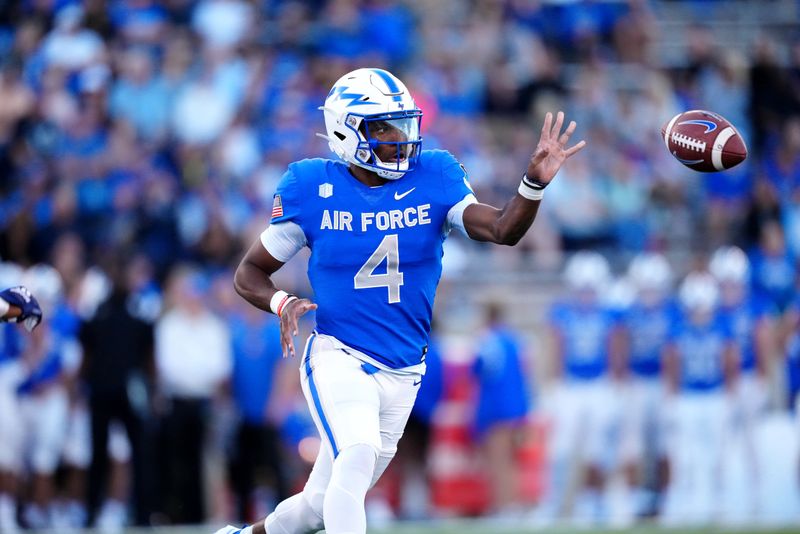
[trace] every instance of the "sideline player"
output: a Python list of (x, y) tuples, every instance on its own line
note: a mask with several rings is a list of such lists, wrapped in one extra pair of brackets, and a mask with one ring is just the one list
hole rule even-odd
[(660, 253), (648, 252), (637, 255), (630, 264), (628, 274), (636, 292), (633, 304), (621, 314), (620, 321), (623, 333), (620, 345), (623, 360), (627, 362), (628, 376), (624, 404), (625, 408), (621, 440), (622, 456), (625, 466), (624, 470), (629, 484), (636, 489), (634, 509), (638, 515), (652, 515), (656, 511), (659, 493), (665, 480), (666, 461), (663, 440), (664, 427), (663, 412), (665, 393), (662, 375), (662, 349), (669, 341), (672, 326), (678, 315), (677, 304), (672, 297), (673, 274), (667, 259)]
[[(17, 518), (18, 475), (21, 468), (19, 459), (22, 453), (23, 442), (17, 388), (20, 382), (24, 380), (24, 368), (20, 361), (25, 345), (17, 329), (9, 325), (0, 325), (0, 437), (0, 517), (0, 532), (12, 534), (20, 530)], [(16, 286), (0, 291), (0, 323), (22, 322), (30, 332), (38, 325), (42, 317), (42, 311), (38, 302), (26, 286)], [(0, 278), (6, 283), (16, 283), (23, 275), (23, 270), (14, 264), (6, 262), (0, 264)]]
[[(419, 127), (422, 114), (403, 83), (386, 70), (365, 68), (348, 73), (336, 82), (322, 106), (330, 149), (346, 163), (322, 159), (303, 160), (290, 165), (275, 192), (271, 224), (249, 250), (236, 271), (234, 284), (238, 293), (256, 307), (279, 315), (284, 354), (294, 355), (298, 317), (316, 309), (316, 329), (309, 338), (300, 362), (301, 385), (324, 444), (303, 491), (280, 503), (266, 519), (242, 530), (242, 534), (289, 534), (324, 528), (330, 534), (366, 532), (364, 497), (394, 455), (422, 379), (435, 291), (441, 274), (442, 245), (449, 231), (455, 227), (474, 240), (515, 245), (534, 221), (544, 190), (566, 159), (582, 149), (584, 142), (565, 148), (576, 126), (573, 120), (562, 134), (564, 113), (546, 115), (540, 139), (515, 196), (501, 209), (477, 202), (461, 164), (446, 151), (422, 151)], [(277, 289), (269, 277), (306, 245), (312, 250), (307, 273), (315, 294), (315, 302)], [(238, 532), (236, 527), (225, 527), (219, 532)]]
[(719, 313), (719, 288), (713, 276), (704, 272), (691, 272), (682, 283), (679, 290), (680, 313), (671, 329), (670, 341), (664, 348), (663, 364), (668, 393), (665, 405), (668, 422), (666, 442), (670, 474), (661, 519), (665, 525), (706, 524), (715, 519), (719, 508), (719, 489), (721, 459), (726, 451), (725, 431), (729, 422), (729, 395), (735, 382), (738, 359), (737, 347), (729, 324)]
[[(716, 249), (709, 263), (709, 270), (718, 282), (720, 290), (720, 310), (738, 344), (740, 369), (732, 399), (732, 406), (729, 453), (724, 461), (735, 463), (723, 469), (722, 510), (727, 521), (747, 522), (758, 516), (762, 505), (753, 489), (757, 487), (760, 476), (756, 432), (759, 421), (767, 411), (770, 399), (769, 376), (772, 365), (771, 359), (776, 351), (775, 324), (777, 309), (764, 297), (750, 289), (750, 262), (744, 251), (737, 247), (727, 246)], [(739, 464), (743, 472), (737, 476), (735, 467)]]
[(547, 494), (539, 510), (539, 520), (548, 522), (558, 517), (567, 507), (570, 476), (576, 468), (583, 485), (575, 500), (570, 519), (583, 524), (590, 524), (609, 519), (603, 496), (617, 453), (613, 430), (618, 411), (616, 390), (618, 386), (610, 354), (616, 317), (601, 298), (611, 279), (610, 265), (603, 256), (596, 252), (580, 251), (569, 259), (564, 270), (564, 278), (569, 291), (565, 298), (554, 303), (548, 318), (555, 346), (557, 385), (553, 395), (551, 415), (554, 427), (549, 447), (548, 471), (549, 481)]

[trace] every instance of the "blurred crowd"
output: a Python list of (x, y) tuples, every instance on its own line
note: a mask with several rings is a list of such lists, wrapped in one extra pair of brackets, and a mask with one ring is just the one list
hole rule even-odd
[[(537, 230), (519, 250), (550, 253), (590, 246), (620, 251), (693, 248), (735, 240), (746, 247), (758, 241), (765, 221), (780, 220), (790, 250), (797, 251), (800, 232), (792, 199), (797, 185), (800, 48), (760, 37), (748, 57), (735, 50), (715, 47), (713, 26), (687, 26), (685, 64), (659, 68), (658, 25), (648, 2), (551, 3), (525, 0), (420, 2), (335, 0), (314, 2), (221, 0), (153, 2), (143, 0), (111, 2), (53, 0), (7, 4), (0, 12), (2, 118), (0, 130), (2, 257), (28, 264), (49, 260), (58, 236), (76, 233), (93, 263), (104, 250), (132, 249), (150, 258), (161, 281), (175, 262), (194, 261), (214, 269), (227, 267), (262, 226), (277, 181), (291, 160), (330, 155), (325, 142), (314, 135), (323, 128), (318, 108), (335, 79), (355, 66), (386, 66), (407, 83), (424, 113), (424, 146), (449, 148), (464, 163), (481, 200), (501, 205), (512, 192), (534, 145), (543, 112), (562, 108), (579, 123), (576, 135), (589, 141), (587, 150), (567, 168), (551, 191)], [(733, 171), (702, 178), (676, 164), (663, 148), (658, 128), (679, 110), (710, 107), (735, 124), (749, 144), (751, 159)]]
[[(275, 365), (281, 358), (274, 318), (249, 308), (232, 291), (232, 272), (243, 251), (266, 226), (275, 187), (287, 164), (303, 157), (330, 156), (318, 107), (340, 74), (364, 65), (386, 67), (406, 82), (423, 112), (424, 148), (448, 148), (464, 163), (479, 200), (500, 206), (514, 193), (546, 111), (564, 109), (589, 145), (564, 168), (548, 191), (534, 229), (514, 249), (494, 250), (453, 237), (457, 248), (476, 259), (460, 268), (529, 269), (556, 272), (568, 261), (563, 280), (567, 301), (553, 308), (551, 342), (524, 347), (531, 334), (500, 326), (503, 309), (487, 310), (487, 336), (469, 336), (469, 407), (475, 414), (468, 440), (496, 474), (484, 504), (455, 512), (514, 515), (528, 507), (506, 481), (513, 479), (520, 429), (530, 429), (531, 412), (545, 438), (535, 520), (574, 517), (620, 521), (658, 513), (669, 521), (738, 517), (787, 519), (792, 502), (773, 512), (735, 505), (768, 477), (757, 469), (759, 435), (786, 445), (772, 456), (793, 462), (797, 441), (765, 415), (791, 408), (800, 383), (797, 262), (800, 242), (800, 45), (759, 36), (746, 53), (718, 46), (710, 19), (685, 26), (685, 62), (665, 67), (659, 61), (657, 3), (641, 1), (555, 2), (532, 0), (313, 0), (168, 0), (33, 0), (0, 5), (0, 283), (27, 283), (45, 306), (45, 323), (30, 336), (5, 326), (0, 337), (0, 528), (55, 526), (189, 523), (261, 516), (301, 478), (318, 446), (293, 365)], [(447, 362), (452, 347), (441, 343), (442, 368), (432, 365), (400, 465), (411, 467), (391, 513), (417, 518), (437, 513), (433, 472), (441, 468), (435, 446), (443, 405), (462, 393)], [(751, 157), (732, 171), (701, 176), (680, 166), (665, 150), (658, 128), (680, 110), (709, 108), (732, 121), (747, 142)], [(733, 461), (729, 508), (713, 511), (707, 493), (716, 489), (714, 447), (724, 441), (744, 451)], [(661, 273), (657, 312), (649, 309), (635, 269)], [(669, 348), (641, 371), (633, 361), (639, 343), (656, 338)], [(282, 288), (309, 292), (301, 260), (280, 272)], [(564, 372), (533, 375), (526, 354), (540, 361), (563, 361)], [(791, 479), (778, 491), (793, 500), (798, 469), (792, 464), (769, 480)], [(712, 252), (727, 250), (736, 276), (711, 269)], [(730, 277), (755, 304), (725, 305)], [(698, 352), (705, 367), (687, 379), (681, 357)], [(750, 401), (731, 400), (749, 375)], [(585, 454), (587, 470), (568, 469), (575, 454)], [(674, 393), (665, 421), (661, 385)], [(750, 310), (747, 319), (734, 319), (726, 306)], [(695, 305), (715, 319), (694, 323)], [(742, 338), (758, 331), (758, 347)], [(574, 255), (589, 248), (601, 257)]]

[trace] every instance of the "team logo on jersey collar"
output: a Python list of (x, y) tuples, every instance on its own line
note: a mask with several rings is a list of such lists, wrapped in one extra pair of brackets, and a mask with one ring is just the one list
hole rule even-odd
[(329, 183), (324, 183), (319, 186), (319, 196), (322, 198), (330, 198), (333, 194), (333, 185)]

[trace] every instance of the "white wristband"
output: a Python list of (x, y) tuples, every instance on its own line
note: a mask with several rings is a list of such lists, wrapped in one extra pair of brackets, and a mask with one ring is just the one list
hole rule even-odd
[(270, 301), (270, 309), (273, 313), (277, 315), (278, 307), (283, 300), (285, 298), (289, 295), (286, 291), (278, 290), (273, 296)]
[(281, 290), (278, 290), (273, 296), (270, 301), (270, 310), (275, 314), (279, 316), (283, 308), (289, 302), (293, 300), (297, 300), (298, 297)]
[(543, 196), (544, 189), (535, 189), (530, 187), (523, 181), (521, 181), (518, 190), (518, 194), (525, 198), (529, 200), (542, 200)]

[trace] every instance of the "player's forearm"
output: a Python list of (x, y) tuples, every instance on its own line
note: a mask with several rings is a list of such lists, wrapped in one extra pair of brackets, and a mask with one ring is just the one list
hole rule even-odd
[(679, 357), (674, 348), (669, 346), (664, 349), (664, 352), (662, 357), (663, 365), (663, 375), (667, 391), (674, 393), (678, 391), (680, 383), (680, 370), (678, 358)]
[(628, 346), (626, 332), (619, 328), (615, 328), (612, 332), (609, 344), (609, 360), (612, 376), (616, 378), (621, 378), (626, 375), (628, 359), (628, 353), (627, 348)]
[(540, 200), (528, 200), (517, 194), (508, 202), (504, 208), (501, 216), (497, 222), (497, 234), (501, 239), (501, 243), (513, 246), (517, 244), (529, 229), (534, 221), (536, 217), (540, 203)]
[(734, 386), (738, 380), (740, 368), (740, 358), (738, 350), (732, 343), (725, 350), (723, 356), (723, 370), (726, 387), (730, 388)]
[(763, 376), (767, 374), (771, 367), (770, 363), (774, 356), (778, 352), (774, 325), (769, 321), (763, 320), (757, 325), (755, 334), (756, 346), (756, 359), (757, 371)]
[(465, 209), (464, 216), (464, 224), (470, 238), (479, 241), (486, 241), (511, 246), (516, 245), (529, 229), (535, 219), (541, 201), (528, 200), (517, 194), (501, 209), (482, 204), (474, 204)]
[(278, 290), (267, 273), (251, 263), (245, 260), (239, 266), (236, 271), (234, 278), (234, 287), (237, 293), (251, 304), (256, 307), (265, 311), (271, 311), (270, 302), (272, 298)]

